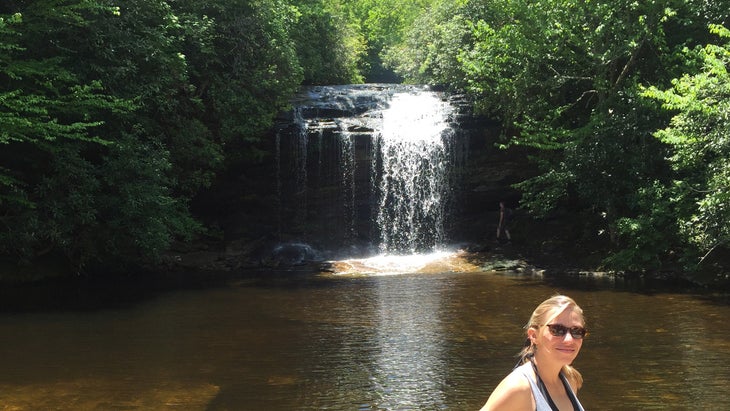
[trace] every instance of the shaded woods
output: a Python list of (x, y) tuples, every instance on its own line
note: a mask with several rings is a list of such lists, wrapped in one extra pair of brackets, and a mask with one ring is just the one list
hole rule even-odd
[[(431, 84), (467, 96), (476, 113), (499, 121), (503, 131), (500, 144), (506, 151), (516, 146), (529, 148), (537, 173), (515, 185), (522, 197), (519, 205), (533, 220), (563, 218), (581, 224), (573, 239), (599, 245), (603, 255), (600, 264), (606, 268), (641, 273), (675, 270), (704, 283), (727, 276), (730, 230), (730, 40), (730, 2), (634, 1), (316, 0), (143, 0), (36, 0), (11, 0), (0, 3), (0, 250), (4, 278), (12, 277), (19, 267), (48, 262), (74, 273), (97, 273), (106, 268), (155, 264), (173, 246), (205, 238), (224, 239), (222, 229), (205, 217), (206, 194), (233, 169), (247, 176), (275, 155), (270, 148), (272, 122), (301, 85), (383, 81)], [(248, 203), (270, 208), (269, 200), (246, 192)]]

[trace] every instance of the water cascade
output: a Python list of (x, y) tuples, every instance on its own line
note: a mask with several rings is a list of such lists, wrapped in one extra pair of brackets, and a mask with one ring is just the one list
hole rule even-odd
[(433, 93), (420, 92), (396, 94), (392, 99), (388, 108), (382, 111), (382, 127), (376, 141), (378, 152), (373, 154), (377, 165), (373, 167), (374, 187), (379, 199), (376, 220), (380, 235), (380, 251), (387, 253), (412, 253), (432, 250), (442, 244), (444, 239), (445, 208), (449, 199), (449, 171), (448, 155), (449, 141), (453, 136), (453, 130), (448, 122), (449, 106)]
[(459, 170), (465, 158), (466, 146), (456, 131), (454, 109), (444, 95), (424, 87), (392, 85), (357, 85), (306, 88), (296, 101), (290, 117), (281, 120), (277, 137), (277, 173), (281, 238), (285, 240), (316, 244), (319, 248), (351, 256), (368, 256), (373, 254), (402, 255), (433, 252), (444, 246), (448, 236), (449, 209), (457, 204), (455, 192), (458, 185)]

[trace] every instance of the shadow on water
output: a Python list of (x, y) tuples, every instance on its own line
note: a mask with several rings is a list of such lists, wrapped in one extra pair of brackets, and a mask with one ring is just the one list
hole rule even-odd
[[(146, 272), (122, 276), (57, 278), (36, 282), (5, 284), (0, 287), (0, 313), (87, 311), (122, 308), (153, 299), (170, 292), (185, 290), (202, 290), (232, 287), (255, 287), (261, 289), (296, 289), (330, 287), (338, 283), (321, 276), (321, 262), (273, 269), (260, 269), (229, 272), (195, 271), (168, 273), (156, 273)], [(647, 295), (666, 294), (691, 294), (705, 301), (721, 305), (730, 305), (730, 293), (706, 288), (681, 279), (664, 279), (589, 273), (560, 273), (555, 271), (539, 274), (529, 271), (515, 270), (516, 264), (500, 259), (483, 263), (481, 269), (466, 257), (462, 267), (454, 267), (453, 261), (424, 270), (424, 272), (449, 272), (487, 271), (518, 280), (522, 286), (546, 285), (559, 289), (583, 291), (599, 291), (606, 290)], [(359, 281), (357, 276), (344, 276), (350, 283)]]
[(683, 294), (696, 296), (710, 301), (714, 300), (721, 304), (730, 304), (730, 293), (722, 290), (714, 290), (708, 287), (697, 284), (685, 279), (677, 278), (652, 278), (635, 275), (626, 276), (606, 274), (583, 274), (579, 275), (573, 274), (566, 275), (552, 274), (545, 274), (541, 279), (542, 283), (570, 290), (593, 291), (610, 290), (616, 292), (626, 292), (644, 295), (675, 294)]
[(120, 276), (83, 277), (65, 277), (25, 283), (6, 284), (0, 287), (0, 312), (5, 313), (38, 312), (92, 311), (128, 307), (137, 303), (149, 300), (166, 293), (178, 290), (200, 290), (217, 287), (225, 287), (232, 276), (228, 273), (205, 274), (197, 273), (182, 273), (171, 275), (145, 273)]
[(264, 289), (286, 288), (291, 289), (326, 286), (325, 282), (317, 281), (317, 266), (295, 266), (278, 269), (261, 269), (230, 272), (196, 271), (165, 273), (152, 273), (148, 272), (118, 276), (56, 278), (33, 282), (5, 284), (0, 287), (0, 313), (47, 312), (81, 312), (123, 308), (154, 299), (171, 292), (202, 290), (249, 286)]

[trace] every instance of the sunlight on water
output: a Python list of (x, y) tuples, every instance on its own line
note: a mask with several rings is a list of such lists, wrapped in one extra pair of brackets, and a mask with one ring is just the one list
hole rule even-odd
[[(730, 313), (727, 296), (637, 289), (618, 280), (609, 289), (601, 279), (582, 276), (564, 282), (531, 280), (522, 276), (451, 272), (408, 275), (317, 276), (265, 271), (260, 276), (244, 277), (228, 286), (170, 290), (149, 294), (135, 284), (112, 288), (73, 288), (65, 298), (106, 300), (105, 306), (93, 310), (74, 305), (25, 312), (0, 311), (3, 373), (0, 377), (0, 410), (36, 411), (159, 410), (214, 411), (234, 410), (297, 411), (342, 410), (475, 410), (482, 406), (493, 388), (508, 374), (524, 339), (523, 324), (538, 302), (563, 291), (578, 301), (585, 310), (591, 332), (575, 364), (586, 379), (579, 398), (588, 409), (607, 411), (642, 410), (726, 410), (730, 400), (729, 342), (723, 331)], [(444, 253), (442, 261), (464, 261), (470, 257)], [(52, 284), (42, 295), (58, 295), (62, 292)]]
[(442, 251), (430, 253), (403, 255), (392, 255), (384, 254), (362, 259), (349, 259), (329, 262), (332, 264), (334, 274), (345, 275), (373, 275), (380, 276), (413, 273), (467, 272), (478, 271), (479, 267), (469, 262), (464, 258), (465, 254), (461, 251)]

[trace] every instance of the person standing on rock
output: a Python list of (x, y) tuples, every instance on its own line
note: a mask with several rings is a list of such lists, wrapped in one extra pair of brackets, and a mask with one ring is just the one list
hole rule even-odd
[(499, 219), (498, 225), (496, 233), (496, 240), (499, 241), (501, 236), (501, 233), (504, 232), (508, 242), (511, 242), (511, 237), (508, 225), (513, 215), (513, 210), (505, 206), (504, 201), (500, 201), (499, 206), (500, 206)]

